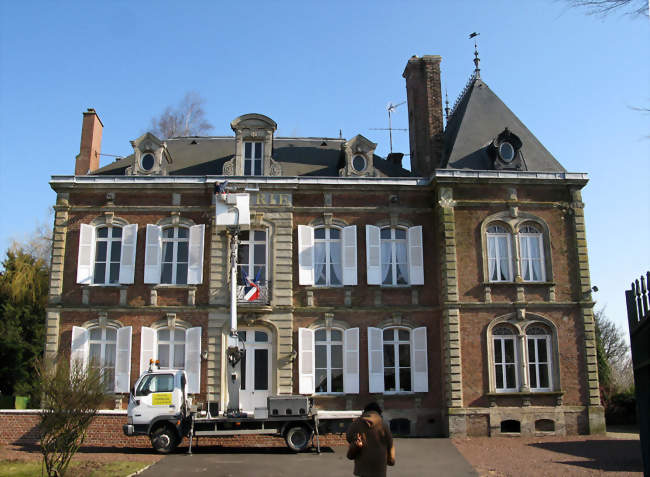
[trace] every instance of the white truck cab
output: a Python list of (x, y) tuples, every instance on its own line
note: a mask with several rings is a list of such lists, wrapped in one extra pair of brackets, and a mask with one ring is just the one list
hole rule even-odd
[(151, 366), (149, 370), (142, 374), (135, 384), (130, 395), (127, 414), (127, 423), (123, 429), (126, 435), (149, 435), (154, 448), (158, 451), (163, 453), (170, 452), (179, 444), (186, 430), (188, 411), (192, 400), (188, 397), (187, 378), (184, 370), (164, 369), (155, 369)]

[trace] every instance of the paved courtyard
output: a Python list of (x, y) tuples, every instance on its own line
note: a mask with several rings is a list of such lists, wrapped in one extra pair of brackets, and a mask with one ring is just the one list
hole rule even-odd
[[(283, 448), (244, 449), (213, 447), (193, 448), (194, 453), (190, 455), (178, 453), (166, 457), (139, 475), (143, 477), (160, 477), (206, 475), (218, 477), (241, 477), (254, 476), (277, 477), (327, 477), (352, 475), (353, 462), (346, 458), (346, 447), (323, 448), (323, 452), (319, 455), (315, 451), (298, 454), (294, 454)], [(397, 459), (396, 467), (389, 467), (388, 475), (404, 477), (417, 476), (447, 475), (460, 476), (478, 476), (472, 467), (458, 451), (449, 439), (395, 439)]]

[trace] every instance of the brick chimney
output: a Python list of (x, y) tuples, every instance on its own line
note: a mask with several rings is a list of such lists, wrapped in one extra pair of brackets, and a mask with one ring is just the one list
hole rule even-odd
[(443, 123), (440, 67), (441, 57), (437, 55), (426, 55), (422, 57), (413, 56), (409, 59), (403, 74), (406, 84), (409, 120), (409, 131), (411, 167), (413, 173), (419, 176), (428, 177), (442, 163), (443, 137), (444, 127)]
[(89, 108), (83, 115), (80, 150), (79, 154), (76, 156), (75, 175), (85, 175), (94, 171), (99, 168), (99, 157), (101, 148), (101, 144), (103, 125), (94, 109)]

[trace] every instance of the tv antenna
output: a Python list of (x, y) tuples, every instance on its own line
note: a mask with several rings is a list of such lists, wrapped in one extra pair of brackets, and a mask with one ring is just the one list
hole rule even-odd
[(372, 130), (388, 130), (389, 132), (390, 153), (394, 152), (393, 151), (392, 144), (392, 130), (399, 131), (408, 131), (408, 129), (402, 128), (392, 128), (392, 120), (391, 115), (396, 109), (398, 107), (406, 103), (406, 101), (403, 101), (395, 105), (390, 101), (386, 107), (388, 114), (388, 128), (369, 128)]

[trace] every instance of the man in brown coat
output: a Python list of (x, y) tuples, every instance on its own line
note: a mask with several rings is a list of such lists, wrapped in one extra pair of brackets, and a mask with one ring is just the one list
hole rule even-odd
[(353, 422), (348, 429), (346, 438), (349, 443), (348, 458), (354, 460), (354, 475), (362, 477), (386, 477), (386, 465), (395, 465), (395, 451), (392, 436), (389, 428), (382, 418), (382, 411), (378, 403), (372, 402), (365, 407), (362, 416)]

